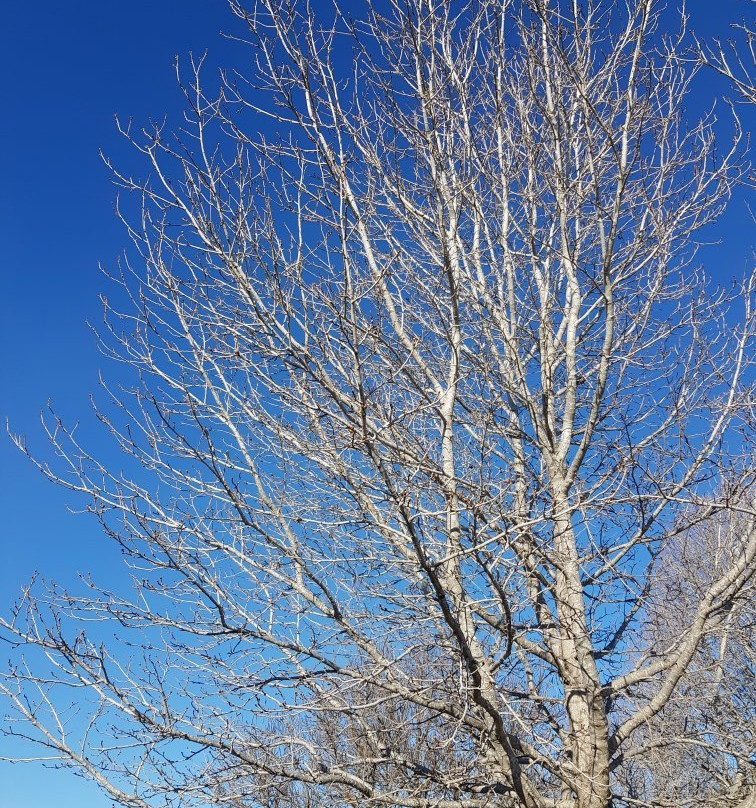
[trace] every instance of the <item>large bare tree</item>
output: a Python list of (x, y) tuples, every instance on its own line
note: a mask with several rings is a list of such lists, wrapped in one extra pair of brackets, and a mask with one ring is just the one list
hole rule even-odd
[(83, 495), (134, 571), (132, 592), (30, 587), (1, 626), (19, 651), (2, 683), (12, 732), (32, 739), (100, 784), (117, 803), (134, 808), (162, 805), (315, 808), (350, 806), (584, 808), (737, 804), (754, 792), (753, 744), (729, 731), (750, 707), (736, 671), (749, 669), (746, 607), (756, 551), (750, 373), (753, 279), (731, 294), (715, 288), (696, 262), (697, 232), (716, 218), (747, 171), (737, 120), (730, 145), (714, 144), (714, 114), (691, 123), (684, 102), (697, 68), (683, 26), (673, 32), (650, 0), (623, 4), (534, 0), (378, 0), (343, 12), (262, 0), (250, 10), (235, 4), (252, 57), (247, 69), (224, 75), (219, 94), (202, 90), (198, 61), (183, 73), (188, 115), (182, 129), (126, 133), (152, 169), (145, 183), (117, 173), (119, 183), (142, 199), (142, 217), (124, 214), (135, 246), (118, 279), (131, 302), (121, 314), (108, 309), (106, 348), (135, 371), (133, 388), (116, 389), (97, 413), (120, 447), (123, 462), (102, 464), (54, 417), (47, 427), (60, 457), (44, 472)]

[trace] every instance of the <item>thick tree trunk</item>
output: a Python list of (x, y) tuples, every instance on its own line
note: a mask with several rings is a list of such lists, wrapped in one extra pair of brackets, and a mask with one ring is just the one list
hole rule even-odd
[(609, 728), (601, 692), (601, 683), (593, 652), (580, 576), (580, 568), (575, 533), (570, 519), (567, 498), (562, 491), (555, 497), (554, 558), (556, 568), (554, 593), (558, 623), (557, 633), (553, 640), (553, 647), (565, 693), (565, 705), (569, 718), (569, 730), (572, 758), (575, 768), (576, 808), (607, 808), (610, 801), (609, 772)]

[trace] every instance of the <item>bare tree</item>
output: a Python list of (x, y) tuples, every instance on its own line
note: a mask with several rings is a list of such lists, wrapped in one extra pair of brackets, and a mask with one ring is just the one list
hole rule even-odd
[[(103, 465), (54, 417), (47, 427), (61, 461), (43, 471), (84, 496), (133, 569), (133, 593), (30, 588), (1, 626), (19, 651), (1, 686), (11, 710), (7, 729), (46, 746), (53, 758), (76, 767), (124, 806), (346, 806), (586, 808), (678, 804), (721, 742), (679, 713), (702, 698), (700, 672), (745, 643), (734, 616), (753, 576), (755, 546), (749, 370), (754, 280), (732, 295), (716, 289), (696, 265), (696, 232), (716, 218), (745, 172), (737, 120), (732, 146), (715, 148), (712, 116), (691, 125), (683, 105), (693, 74), (685, 31), (665, 34), (653, 3), (387, 0), (327, 18), (298, 3), (261, 0), (252, 10), (231, 6), (247, 27), (253, 67), (225, 77), (217, 96), (201, 90), (198, 61), (189, 70), (185, 128), (126, 133), (152, 168), (149, 182), (116, 175), (143, 203), (141, 217), (124, 217), (136, 248), (119, 278), (132, 304), (122, 315), (107, 309), (107, 349), (138, 373), (133, 390), (117, 390), (97, 415), (121, 447), (123, 467)], [(696, 526), (731, 518), (729, 549), (697, 579), (680, 580), (674, 551)], [(676, 750), (689, 742), (708, 751), (691, 758), (688, 781), (661, 794), (650, 756), (666, 766), (652, 739), (661, 725), (674, 728)], [(677, 602), (675, 580), (687, 597), (666, 634), (657, 616)]]
[[(756, 800), (756, 747), (753, 693), (756, 686), (753, 580), (713, 616), (680, 685), (661, 711), (640, 732), (647, 737), (632, 751), (632, 763), (626, 756), (624, 777), (644, 783), (649, 805), (748, 807)], [(745, 535), (742, 513), (736, 508), (692, 528), (667, 546), (656, 568), (646, 609), (647, 621), (647, 652), (660, 656), (685, 632), (704, 594), (742, 552), (741, 538)]]

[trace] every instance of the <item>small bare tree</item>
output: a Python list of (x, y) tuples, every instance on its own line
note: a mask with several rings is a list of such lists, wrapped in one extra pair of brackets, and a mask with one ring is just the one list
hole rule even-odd
[[(661, 711), (637, 735), (645, 734), (645, 743), (637, 743), (630, 760), (626, 755), (624, 777), (644, 783), (649, 805), (702, 806), (728, 808), (750, 808), (756, 800), (756, 780), (753, 762), (756, 758), (755, 716), (753, 694), (756, 689), (756, 637), (754, 633), (753, 580), (735, 597), (727, 601), (712, 618), (681, 683)], [(647, 652), (661, 657), (683, 635), (707, 590), (742, 552), (743, 522), (742, 511), (734, 509), (696, 526), (667, 545), (656, 567), (647, 606)]]
[[(117, 390), (98, 415), (124, 453), (124, 469), (104, 466), (55, 418), (47, 428), (61, 460), (44, 473), (89, 498), (90, 508), (132, 564), (134, 591), (129, 595), (94, 588), (85, 596), (30, 587), (1, 627), (20, 652), (0, 685), (10, 707), (8, 730), (48, 747), (53, 758), (76, 767), (124, 806), (195, 805), (294, 808), (337, 806), (592, 808), (688, 804), (692, 785), (718, 759), (727, 787), (744, 794), (754, 775), (745, 747), (721, 744), (726, 727), (701, 729), (717, 707), (700, 671), (712, 671), (720, 691), (733, 686), (731, 650), (746, 650), (740, 603), (753, 576), (755, 544), (749, 373), (753, 280), (744, 283), (742, 319), (695, 265), (696, 232), (716, 218), (745, 172), (736, 121), (733, 146), (714, 150), (713, 115), (692, 125), (683, 104), (694, 72), (684, 31), (664, 33), (652, 2), (563, 4), (544, 0), (382, 0), (326, 19), (300, 3), (261, 0), (252, 10), (231, 6), (246, 24), (253, 61), (249, 72), (225, 75), (217, 96), (201, 90), (197, 62), (185, 87), (188, 123), (180, 132), (126, 133), (152, 168), (149, 182), (116, 175), (143, 203), (141, 218), (127, 225), (137, 251), (120, 277), (132, 305), (120, 316), (108, 309), (109, 349), (139, 374), (133, 390)], [(695, 572), (677, 557), (696, 526), (728, 523), (728, 550)], [(694, 745), (685, 781), (660, 783), (672, 753)], [(674, 750), (654, 740), (673, 730)]]

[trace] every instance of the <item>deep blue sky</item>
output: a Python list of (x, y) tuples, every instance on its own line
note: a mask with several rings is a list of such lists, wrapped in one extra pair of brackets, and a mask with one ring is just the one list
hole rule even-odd
[[(114, 213), (114, 191), (98, 152), (101, 148), (117, 162), (125, 147), (114, 128), (114, 113), (139, 120), (178, 113), (173, 55), (228, 47), (217, 35), (231, 21), (223, 0), (130, 0), (126, 2), (11, 0), (4, 5), (0, 27), (0, 152), (3, 156), (0, 192), (1, 358), (0, 415), (42, 447), (38, 414), (50, 398), (64, 415), (87, 422), (88, 395), (95, 390), (102, 361), (85, 321), (101, 321), (98, 293), (107, 287), (97, 268), (99, 262), (112, 267), (126, 240)], [(46, 482), (5, 439), (0, 439), (0, 493), (3, 518), (0, 608), (3, 612), (36, 568), (59, 580), (70, 580), (76, 571), (92, 570), (106, 576), (118, 557), (101, 541), (93, 522), (67, 513), (65, 504), (76, 504), (69, 495)], [(111, 804), (93, 786), (66, 772), (47, 772), (36, 766), (0, 764), (0, 808), (104, 808)], [(8, 657), (0, 647), (0, 665)]]
[[(216, 34), (235, 25), (222, 0), (132, 0), (120, 3), (9, 0), (3, 9), (0, 39), (0, 178), (0, 308), (0, 415), (14, 430), (28, 433), (32, 445), (44, 447), (37, 415), (49, 399), (68, 420), (81, 419), (85, 431), (90, 420), (88, 400), (103, 364), (85, 321), (100, 322), (99, 291), (108, 290), (97, 263), (112, 267), (127, 239), (113, 211), (114, 191), (98, 153), (100, 148), (117, 162), (131, 160), (114, 128), (113, 115), (145, 121), (150, 117), (177, 116), (179, 100), (172, 66), (174, 55), (210, 49), (210, 61), (222, 64), (231, 45)], [(36, 568), (63, 582), (79, 571), (92, 571), (109, 580), (119, 556), (99, 537), (96, 525), (65, 510), (75, 499), (46, 482), (6, 440), (0, 440), (0, 505), (3, 515), (0, 608), (3, 612)], [(0, 764), (0, 808), (103, 808), (111, 804), (92, 787), (65, 773), (40, 771), (40, 767)], [(750, 221), (743, 199), (738, 199), (716, 234), (725, 244), (707, 253), (723, 282), (742, 274), (748, 255)], [(695, 29), (703, 36), (726, 31), (728, 22), (742, 20), (752, 8), (748, 0), (699, 0), (689, 5)], [(699, 84), (702, 102), (719, 83), (707, 80)], [(0, 665), (7, 656), (0, 647)]]

